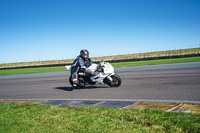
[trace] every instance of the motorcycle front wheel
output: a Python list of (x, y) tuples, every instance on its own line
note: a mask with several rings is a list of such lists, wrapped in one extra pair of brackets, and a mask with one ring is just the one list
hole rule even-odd
[(109, 79), (106, 79), (104, 82), (110, 86), (111, 87), (119, 87), (121, 85), (121, 81), (122, 82), (120, 77), (116, 74), (115, 74), (111, 76), (112, 80), (111, 82)]

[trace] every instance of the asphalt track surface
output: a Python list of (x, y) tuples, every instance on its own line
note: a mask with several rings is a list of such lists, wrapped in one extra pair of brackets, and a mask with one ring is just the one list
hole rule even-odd
[(179, 102), (200, 103), (200, 62), (195, 62), (193, 63), (179, 63), (175, 64), (155, 65), (146, 66), (128, 67), (116, 68), (116, 73), (122, 78), (122, 83), (120, 87), (116, 88), (112, 88), (108, 86), (104, 85), (100, 85), (88, 86), (83, 89), (73, 89), (69, 83), (68, 79), (69, 75), (69, 71), (59, 72), (42, 73), (28, 74), (14, 75), (0, 76), (0, 100), (22, 100), (20, 99), (27, 100), (68, 100), (92, 100), (123, 101), (154, 101)]

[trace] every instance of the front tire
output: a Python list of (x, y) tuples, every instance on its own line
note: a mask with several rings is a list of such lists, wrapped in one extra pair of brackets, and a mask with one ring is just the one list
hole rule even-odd
[(108, 79), (105, 80), (105, 83), (109, 85), (111, 87), (119, 87), (121, 85), (121, 81), (122, 82), (120, 77), (116, 74), (113, 75), (109, 77), (113, 78), (112, 79), (112, 81), (111, 81)]

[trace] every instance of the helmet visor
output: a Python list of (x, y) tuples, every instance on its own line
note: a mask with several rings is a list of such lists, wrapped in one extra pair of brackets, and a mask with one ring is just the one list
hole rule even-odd
[(85, 57), (84, 58), (88, 59), (86, 58), (88, 58), (88, 54), (87, 54), (83, 56)]

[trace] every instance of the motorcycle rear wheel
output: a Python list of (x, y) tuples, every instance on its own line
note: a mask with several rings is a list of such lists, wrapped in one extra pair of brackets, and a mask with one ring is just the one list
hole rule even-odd
[(79, 84), (76, 86), (73, 85), (72, 76), (70, 76), (69, 79), (69, 81), (72, 87), (79, 89), (80, 88), (85, 88), (85, 83), (83, 79), (81, 77), (79, 80)]

